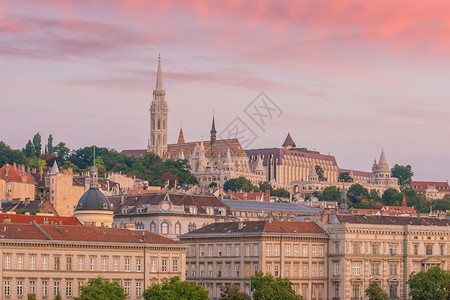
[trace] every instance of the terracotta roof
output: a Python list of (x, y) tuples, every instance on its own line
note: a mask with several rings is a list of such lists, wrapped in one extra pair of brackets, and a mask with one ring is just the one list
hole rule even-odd
[(208, 234), (212, 235), (217, 234), (255, 233), (278, 233), (305, 234), (324, 235), (325, 233), (320, 227), (313, 222), (300, 222), (278, 221), (244, 221), (243, 223), (235, 222), (213, 223), (191, 232), (182, 236), (188, 236), (192, 234), (196, 235), (199, 234)]
[(115, 243), (128, 243), (139, 244), (143, 243), (150, 244), (179, 244), (178, 242), (145, 230), (132, 230), (112, 228), (62, 225), (41, 225), (29, 224), (0, 224), (0, 239), (33, 240), (50, 240), (57, 241), (80, 242)]
[(121, 151), (121, 154), (125, 154), (125, 155), (137, 157), (144, 157), (147, 152), (147, 150), (145, 149), (128, 149), (130, 150), (125, 150)]
[[(205, 152), (205, 156), (208, 157), (226, 156), (227, 150), (230, 149), (231, 156), (246, 156), (246, 153), (242, 147), (238, 139), (223, 139), (215, 141), (212, 147), (211, 146), (210, 141), (203, 141)], [(172, 144), (169, 144), (167, 152), (164, 158), (178, 158), (183, 150), (183, 152), (185, 157), (190, 157), (192, 154), (197, 144), (200, 145), (202, 141), (198, 141), (194, 142)]]
[(312, 159), (330, 161), (332, 165), (337, 166), (337, 164), (334, 156), (321, 154), (318, 152), (305, 149), (293, 149), (271, 148), (266, 148), (262, 149), (255, 149), (245, 150), (248, 156), (262, 156), (263, 160), (263, 165), (267, 166), (269, 156), (270, 157), (277, 160), (277, 164), (280, 165), (285, 156), (296, 156), (308, 158)]
[(389, 213), (389, 215), (400, 215), (402, 214), (415, 215), (417, 214), (414, 208), (413, 207), (397, 206), (383, 206), (380, 211)]
[(0, 168), (0, 178), (4, 179), (7, 181), (24, 182), (34, 184), (36, 184), (36, 182), (32, 176), (28, 173), (24, 171), (25, 167), (21, 168), (20, 166), (5, 164), (4, 166)]
[(184, 136), (182, 128), (180, 130), (178, 139), (177, 144), (183, 144), (185, 143)]
[[(8, 222), (15, 223), (24, 223), (22, 224), (35, 222), (38, 224), (44, 224), (44, 222), (48, 222), (48, 224), (73, 225), (81, 225), (77, 218), (73, 217), (50, 216), (34, 215), (9, 214), (8, 214), (0, 213), (0, 223)], [(5, 221), (5, 219), (8, 220), (9, 221)]]
[(340, 223), (359, 224), (389, 225), (413, 225), (436, 226), (450, 226), (450, 219), (445, 219), (424, 217), (404, 216), (394, 216), (372, 215), (340, 215), (335, 215)]
[(439, 191), (449, 191), (450, 193), (450, 187), (448, 183), (449, 182), (439, 182), (419, 181), (412, 181), (410, 185), (410, 187), (416, 191), (424, 191), (429, 187), (431, 186), (435, 188)]
[(264, 200), (264, 192), (227, 192), (226, 194), (225, 192), (225, 197), (236, 200)]

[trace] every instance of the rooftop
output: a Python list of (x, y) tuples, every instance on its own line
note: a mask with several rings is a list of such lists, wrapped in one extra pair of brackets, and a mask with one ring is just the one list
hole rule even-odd
[(399, 216), (368, 215), (357, 215), (337, 214), (335, 222), (339, 223), (358, 224), (388, 225), (404, 225), (439, 226), (450, 226), (450, 219), (445, 219), (425, 217)]

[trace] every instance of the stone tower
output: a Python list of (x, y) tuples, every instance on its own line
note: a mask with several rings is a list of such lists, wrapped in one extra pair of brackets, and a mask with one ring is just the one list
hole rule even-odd
[(214, 117), (213, 115), (212, 126), (210, 133), (210, 144), (213, 145), (216, 140), (217, 132), (215, 128), (215, 122)]
[(160, 156), (162, 156), (166, 153), (167, 149), (167, 132), (168, 110), (168, 106), (165, 97), (166, 93), (163, 87), (161, 65), (161, 57), (159, 54), (158, 61), (157, 76), (156, 80), (156, 84), (155, 88), (153, 92), (153, 99), (150, 110), (150, 136), (148, 146), (148, 152), (152, 152)]

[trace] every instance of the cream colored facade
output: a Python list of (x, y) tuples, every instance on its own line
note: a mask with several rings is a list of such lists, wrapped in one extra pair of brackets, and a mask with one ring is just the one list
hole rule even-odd
[(74, 207), (78, 202), (78, 201), (85, 191), (85, 187), (80, 185), (73, 185), (73, 173), (72, 169), (67, 169), (69, 170), (64, 170), (55, 172), (51, 172), (45, 179), (45, 184), (49, 191), (49, 198), (50, 202), (53, 206), (59, 216), (72, 216), (74, 211)]
[(185, 253), (186, 249), (183, 245), (105, 242), (97, 242), (81, 241), (77, 242), (63, 241), (44, 241), (38, 240), (30, 241), (1, 239), (0, 243), (1, 247), (0, 258), (2, 262), (1, 274), (2, 290), (0, 299), (26, 299), (27, 293), (34, 293), (37, 299), (53, 299), (59, 290), (63, 300), (79, 296), (79, 288), (87, 284), (88, 280), (100, 276), (106, 279), (118, 282), (125, 290), (128, 295), (127, 299), (143, 299), (142, 294), (152, 283), (159, 283), (176, 275), (185, 280)]
[(0, 200), (5, 200), (30, 201), (35, 199), (35, 182), (31, 175), (26, 171), (25, 166), (13, 164), (13, 165), (7, 164), (0, 168)]
[(210, 292), (210, 298), (219, 299), (221, 287), (233, 284), (239, 286), (240, 290), (250, 294), (250, 277), (261, 270), (265, 275), (269, 273), (276, 277), (288, 278), (292, 282), (295, 292), (302, 295), (307, 299), (327, 299), (327, 243), (328, 237), (324, 235), (285, 233), (213, 233), (197, 234), (195, 232), (181, 236), (181, 242), (190, 246), (187, 253), (186, 278), (189, 282), (200, 284)]
[[(410, 299), (406, 283), (411, 273), (437, 265), (448, 270), (450, 261), (450, 230), (448, 226), (450, 222), (444, 219), (411, 217), (367, 216), (354, 216), (348, 215), (335, 217), (330, 223), (323, 226), (330, 237), (329, 244), (328, 263), (329, 267), (328, 276), (328, 291), (329, 299), (368, 299), (364, 292), (372, 281), (377, 281), (391, 299)], [(402, 225), (391, 225), (395, 223)]]

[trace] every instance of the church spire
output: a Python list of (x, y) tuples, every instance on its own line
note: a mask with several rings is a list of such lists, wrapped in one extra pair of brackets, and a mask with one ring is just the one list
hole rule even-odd
[(159, 53), (158, 60), (157, 76), (155, 90), (158, 91), (162, 91), (163, 89), (162, 75), (161, 66), (161, 56)]
[(215, 128), (215, 122), (214, 115), (213, 113), (212, 127), (210, 133), (210, 140), (211, 146), (216, 140), (216, 138), (217, 132)]

